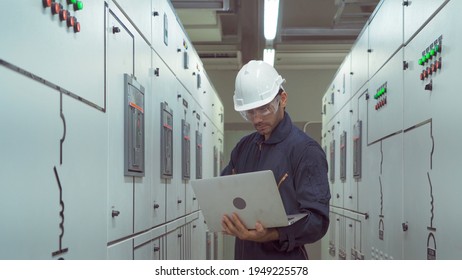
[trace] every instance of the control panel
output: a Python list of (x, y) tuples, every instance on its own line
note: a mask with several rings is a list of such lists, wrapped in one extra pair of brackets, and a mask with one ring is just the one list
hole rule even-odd
[(435, 74), (441, 70), (442, 66), (442, 59), (441, 55), (442, 49), (442, 42), (443, 36), (441, 35), (432, 43), (422, 51), (421, 56), (418, 60), (418, 64), (422, 66), (422, 70), (419, 77), (421, 81), (430, 81), (425, 86), (425, 90), (431, 91), (433, 88), (432, 78)]
[(144, 106), (144, 99), (145, 89), (136, 81), (134, 77), (124, 73), (125, 97), (125, 171), (124, 176), (135, 176), (142, 177), (145, 173), (145, 129)]
[(362, 125), (362, 121), (360, 120), (359, 119), (353, 127), (353, 177), (358, 179), (361, 178), (361, 151)]
[(191, 155), (190, 138), (190, 125), (187, 121), (183, 119), (182, 122), (182, 180), (186, 180), (190, 179)]
[(385, 106), (386, 106), (387, 102), (387, 83), (384, 83), (383, 85), (379, 87), (376, 91), (376, 95), (375, 93), (374, 97), (375, 101), (376, 99), (375, 110), (379, 110)]
[(78, 21), (75, 12), (82, 10), (84, 5), (82, 1), (72, 0), (66, 0), (67, 7), (60, 3), (53, 0), (42, 0), (42, 4), (45, 9), (49, 7), (52, 15), (59, 17), (59, 21), (65, 23), (63, 26), (72, 29), (74, 33), (80, 32), (81, 28), (80, 22)]
[(173, 178), (173, 111), (169, 107), (167, 103), (163, 102), (161, 105), (161, 178)]
[(203, 151), (202, 142), (202, 133), (198, 131), (196, 131), (196, 179), (202, 179), (202, 170), (202, 149)]
[(346, 156), (347, 156), (346, 152), (347, 132), (345, 131), (344, 130), (340, 137), (340, 178), (342, 182), (345, 182), (346, 178)]
[(335, 182), (335, 140), (331, 140), (333, 141), (330, 144), (330, 148), (329, 155), (330, 153), (329, 170), (329, 174), (330, 182), (333, 183)]

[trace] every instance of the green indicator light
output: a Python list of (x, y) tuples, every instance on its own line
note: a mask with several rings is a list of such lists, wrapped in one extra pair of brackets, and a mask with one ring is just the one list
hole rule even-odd
[(433, 56), (435, 55), (435, 50), (433, 49), (430, 50), (430, 55)]
[(387, 88), (385, 88), (383, 90), (385, 94), (387, 92)]
[(423, 65), (423, 63), (424, 63), (422, 58), (420, 59), (419, 59), (418, 63), (419, 65)]
[(83, 8), (83, 2), (81, 1), (77, 1), (76, 6), (77, 10), (82, 10)]
[(76, 4), (77, 0), (69, 0), (69, 4)]
[(434, 52), (439, 52), (440, 50), (440, 46), (439, 45), (435, 45), (434, 50), (436, 51)]
[(422, 58), (423, 63), (425, 63), (427, 60), (425, 55), (423, 55)]
[(426, 59), (426, 60), (430, 59), (430, 53), (428, 53), (425, 55)]

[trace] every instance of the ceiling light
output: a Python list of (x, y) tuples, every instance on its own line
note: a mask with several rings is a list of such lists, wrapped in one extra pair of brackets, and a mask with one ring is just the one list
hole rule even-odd
[(269, 64), (273, 66), (274, 66), (275, 52), (275, 50), (273, 49), (264, 49), (263, 54), (263, 61), (264, 61)]
[(276, 36), (278, 18), (279, 6), (279, 0), (265, 0), (264, 5), (264, 36), (266, 40), (273, 40)]

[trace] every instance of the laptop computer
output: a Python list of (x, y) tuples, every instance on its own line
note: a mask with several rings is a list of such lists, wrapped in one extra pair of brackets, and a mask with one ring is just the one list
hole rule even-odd
[(191, 184), (201, 209), (210, 232), (222, 232), (222, 227), (221, 222), (224, 215), (231, 217), (232, 213), (236, 212), (248, 229), (255, 229), (255, 224), (258, 220), (263, 226), (267, 228), (289, 226), (307, 215), (307, 213), (291, 215), (286, 214), (272, 170), (254, 172), (195, 180), (191, 180)]

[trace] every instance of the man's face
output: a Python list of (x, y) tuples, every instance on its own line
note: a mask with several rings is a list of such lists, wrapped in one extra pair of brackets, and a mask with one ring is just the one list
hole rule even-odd
[(265, 141), (268, 139), (275, 128), (283, 118), (284, 114), (284, 109), (286, 102), (287, 95), (284, 91), (274, 99), (270, 103), (249, 111), (247, 113), (248, 118), (252, 123), (257, 132), (265, 137)]

